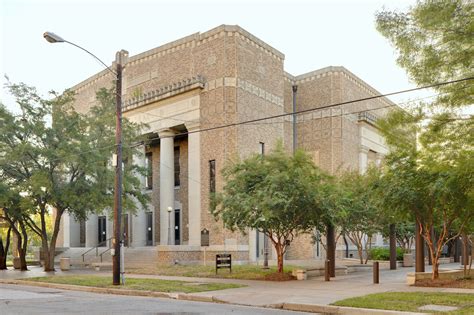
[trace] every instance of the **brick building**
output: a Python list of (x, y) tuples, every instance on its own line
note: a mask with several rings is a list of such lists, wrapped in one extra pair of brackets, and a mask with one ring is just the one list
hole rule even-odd
[[(144, 133), (152, 141), (142, 148), (144, 156), (133, 160), (153, 171), (152, 175), (142, 179), (144, 189), (152, 198), (148, 208), (123, 216), (130, 248), (149, 248), (160, 261), (200, 261), (207, 254), (210, 260), (213, 252), (231, 252), (237, 260), (256, 261), (262, 257), (263, 237), (253, 230), (246, 235), (225, 230), (221, 222), (216, 222), (208, 212), (210, 192), (223, 186), (220, 174), (222, 167), (234, 157), (244, 158), (253, 153), (271, 150), (280, 139), (289, 151), (293, 146), (293, 119), (291, 115), (260, 122), (207, 131), (202, 131), (208, 128), (286, 113), (315, 108), (379, 94), (376, 90), (343, 67), (329, 67), (295, 76), (284, 71), (284, 54), (237, 26), (223, 25), (206, 32), (194, 34), (134, 56), (122, 51), (125, 62), (123, 74), (123, 116), (131, 120), (148, 124)], [(384, 98), (326, 108), (298, 115), (296, 121), (296, 146), (309, 152), (320, 167), (334, 174), (343, 169), (358, 169), (363, 172), (370, 161), (376, 162), (388, 151), (372, 122), (394, 104)], [(105, 212), (90, 215), (87, 221), (79, 222), (68, 216), (63, 217), (60, 243), (65, 247), (93, 247), (112, 237), (112, 221)], [(100, 87), (111, 87), (114, 77), (105, 70), (74, 86), (77, 110), (85, 112), (96, 102), (95, 93)], [(310, 242), (311, 236), (300, 236), (288, 252), (287, 258), (302, 259), (321, 256), (320, 250)]]

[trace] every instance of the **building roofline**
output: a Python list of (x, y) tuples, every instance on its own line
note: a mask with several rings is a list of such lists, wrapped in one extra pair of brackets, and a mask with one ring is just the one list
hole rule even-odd
[[(293, 76), (290, 74), (287, 75), (294, 78), (294, 84), (302, 83), (306, 81), (310, 81), (321, 75), (329, 73), (338, 72), (342, 73), (357, 84), (366, 90), (374, 95), (383, 95), (379, 91), (374, 88), (359, 77), (350, 71), (346, 68), (342, 66), (330, 66), (308, 72), (297, 76)], [(386, 101), (391, 105), (395, 106), (396, 104), (386, 97), (381, 98)]]
[[(276, 57), (284, 60), (285, 56), (284, 54), (263, 41), (237, 25), (226, 25), (224, 24), (202, 33), (198, 32), (167, 43), (143, 52), (129, 57), (127, 63), (136, 63), (160, 53), (164, 53), (170, 50), (179, 49), (189, 45), (193, 46), (210, 38), (218, 36), (221, 32), (236, 33), (254, 43)], [(109, 74), (108, 70), (104, 69), (85, 80), (75, 85), (70, 89), (77, 90)]]

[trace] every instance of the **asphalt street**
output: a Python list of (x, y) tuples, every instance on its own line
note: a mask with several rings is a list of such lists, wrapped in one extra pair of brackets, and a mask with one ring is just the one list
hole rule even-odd
[(45, 288), (2, 284), (0, 288), (0, 314), (4, 315), (31, 314), (119, 314), (181, 314), (258, 314), (308, 314), (304, 313), (262, 308), (212, 303), (182, 301), (170, 299), (127, 296), (110, 295)]

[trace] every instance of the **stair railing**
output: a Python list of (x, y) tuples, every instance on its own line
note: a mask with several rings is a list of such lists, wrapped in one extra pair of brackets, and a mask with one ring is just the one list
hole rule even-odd
[[(85, 262), (85, 256), (90, 252), (94, 250), (97, 258), (99, 255), (99, 248), (108, 243), (108, 248), (106, 251), (110, 250), (112, 237), (98, 243), (98, 245), (89, 249), (81, 255), (82, 257), (82, 261)], [(102, 262), (102, 253), (100, 256)]]

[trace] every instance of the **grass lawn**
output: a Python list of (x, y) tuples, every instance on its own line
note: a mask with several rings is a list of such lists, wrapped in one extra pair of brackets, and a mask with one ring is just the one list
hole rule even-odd
[(221, 290), (225, 289), (243, 287), (243, 285), (222, 283), (195, 283), (179, 281), (175, 281), (155, 279), (142, 279), (126, 278), (125, 286), (114, 286), (111, 282), (111, 277), (84, 275), (78, 276), (58, 276), (40, 277), (28, 279), (30, 281), (75, 285), (95, 287), (106, 288), (128, 289), (161, 292), (177, 292), (190, 293), (208, 291)]
[(132, 268), (127, 268), (127, 273), (138, 274), (147, 274), (173, 276), (195, 277), (216, 278), (241, 279), (250, 280), (292, 280), (291, 271), (294, 269), (305, 269), (297, 266), (285, 266), (284, 271), (285, 275), (282, 277), (278, 277), (277, 271), (277, 267), (274, 266), (267, 270), (261, 268), (263, 266), (249, 265), (233, 265), (231, 274), (228, 269), (219, 269), (216, 276), (214, 264), (210, 266), (196, 265), (159, 265), (154, 267)]
[(388, 292), (384, 293), (372, 294), (360, 297), (345, 299), (334, 303), (332, 305), (365, 308), (404, 311), (421, 312), (418, 308), (425, 305), (430, 304), (459, 307), (458, 310), (451, 312), (444, 312), (441, 314), (474, 314), (474, 294), (465, 294), (436, 292)]

